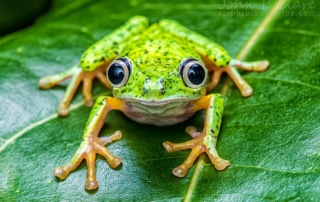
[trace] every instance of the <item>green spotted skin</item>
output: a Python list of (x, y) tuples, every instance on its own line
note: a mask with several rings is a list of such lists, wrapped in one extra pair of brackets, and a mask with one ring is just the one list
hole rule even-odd
[[(206, 122), (207, 124), (205, 125), (207, 134), (205, 138), (204, 139), (204, 145), (206, 146), (210, 153), (216, 153), (215, 149), (216, 148), (211, 145), (215, 145), (217, 140), (220, 129), (220, 127), (222, 120), (222, 116), (224, 108), (224, 101), (223, 97), (219, 94), (215, 94), (214, 96), (210, 95), (210, 104), (207, 110), (206, 118)], [(210, 149), (212, 148), (213, 150)]]
[(208, 58), (212, 61), (219, 67), (224, 67), (228, 65), (231, 59), (231, 58), (228, 52), (221, 46), (216, 43), (213, 42), (207, 38), (199, 34), (188, 29), (177, 22), (173, 20), (169, 20), (165, 19), (167, 20), (163, 20), (159, 23), (163, 30), (172, 33), (172, 35), (181, 39), (200, 54), (207, 57)]
[[(85, 51), (81, 57), (80, 61), (80, 65), (84, 71), (93, 71), (107, 60), (113, 59), (121, 53), (123, 47), (130, 46), (130, 43), (125, 43), (133, 38), (138, 36), (144, 32), (148, 27), (148, 22), (147, 18), (140, 16), (135, 16), (128, 20), (128, 22), (111, 33), (91, 46)], [(173, 20), (162, 20), (159, 24), (159, 31), (170, 33), (171, 37), (175, 37), (192, 48), (197, 51), (197, 53), (207, 57), (211, 60), (214, 61), (217, 66), (222, 67), (228, 65), (231, 59), (230, 55), (223, 47), (218, 44), (213, 42), (209, 39), (199, 34), (188, 29), (177, 22)]]
[(113, 88), (113, 93), (115, 97), (128, 100), (132, 99), (145, 101), (170, 100), (182, 99), (193, 100), (199, 98), (205, 85), (203, 85), (195, 89), (186, 86), (181, 78), (179, 71), (180, 62), (184, 59), (190, 57), (195, 58), (201, 61), (199, 54), (186, 44), (169, 34), (161, 30), (158, 24), (154, 24), (147, 30), (136, 40), (131, 41), (129, 46), (124, 47), (123, 52), (120, 56), (130, 58), (132, 65), (132, 71), (129, 80), (125, 86), (118, 88)]
[(148, 21), (145, 17), (141, 16), (136, 16), (130, 19), (129, 19), (127, 23), (120, 27), (91, 46), (83, 53), (80, 59), (80, 65), (84, 71), (92, 72), (97, 68), (104, 64), (108, 61), (116, 57), (120, 53), (122, 45), (125, 45), (124, 42), (129, 39), (142, 33), (148, 26)]

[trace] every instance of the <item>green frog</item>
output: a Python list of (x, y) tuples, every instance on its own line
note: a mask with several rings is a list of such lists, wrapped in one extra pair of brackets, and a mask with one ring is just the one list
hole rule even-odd
[(239, 61), (231, 58), (227, 51), (217, 44), (205, 37), (192, 31), (175, 21), (166, 19), (149, 26), (148, 20), (141, 16), (134, 16), (123, 25), (88, 48), (82, 55), (78, 64), (64, 72), (42, 78), (39, 82), (40, 88), (48, 89), (71, 77), (67, 90), (58, 108), (58, 113), (62, 116), (69, 115), (69, 105), (78, 86), (82, 81), (84, 99), (87, 106), (93, 106), (92, 85), (92, 80), (97, 77), (106, 87), (112, 91), (113, 96), (102, 96), (98, 97), (93, 107), (85, 127), (81, 144), (71, 160), (68, 164), (58, 167), (53, 171), (58, 178), (65, 179), (85, 158), (87, 165), (87, 177), (85, 185), (85, 189), (89, 190), (96, 189), (98, 185), (95, 172), (95, 164), (96, 154), (104, 156), (110, 166), (115, 168), (121, 164), (121, 158), (115, 156), (105, 147), (109, 143), (122, 138), (122, 131), (116, 131), (109, 137), (99, 137), (99, 133), (104, 123), (106, 117), (111, 110), (119, 110), (131, 119), (140, 123), (160, 126), (178, 124), (188, 119), (200, 110), (205, 110), (204, 126), (201, 132), (192, 126), (187, 127), (186, 131), (193, 139), (182, 143), (174, 143), (167, 141), (163, 143), (164, 148), (169, 152), (192, 149), (186, 160), (172, 171), (173, 175), (183, 178), (201, 153), (205, 152), (217, 170), (222, 170), (229, 166), (230, 162), (220, 157), (216, 149), (216, 145), (222, 119), (224, 100), (220, 94), (206, 94), (219, 83), (221, 74), (226, 72), (238, 87), (243, 96), (251, 96), (252, 88), (244, 81), (235, 68), (240, 68), (247, 71), (265, 71), (270, 63), (266, 60), (251, 62)]

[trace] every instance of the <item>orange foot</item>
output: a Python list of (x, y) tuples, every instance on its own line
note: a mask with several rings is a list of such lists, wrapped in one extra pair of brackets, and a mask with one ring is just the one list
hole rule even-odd
[(85, 189), (90, 190), (98, 188), (98, 183), (96, 179), (95, 163), (96, 155), (97, 153), (105, 157), (109, 165), (113, 168), (118, 167), (121, 163), (121, 158), (113, 156), (110, 152), (105, 146), (107, 144), (113, 141), (121, 139), (122, 135), (120, 131), (116, 131), (114, 134), (108, 137), (89, 137), (83, 140), (80, 146), (75, 154), (69, 163), (65, 165), (58, 167), (54, 170), (54, 174), (61, 179), (66, 179), (70, 172), (71, 172), (77, 168), (84, 158), (86, 159), (87, 167), (87, 176), (85, 185)]
[(203, 132), (197, 132), (195, 127), (190, 126), (186, 128), (186, 132), (194, 139), (181, 143), (172, 143), (168, 141), (163, 143), (164, 148), (169, 152), (173, 152), (188, 149), (192, 149), (189, 155), (185, 161), (180, 165), (172, 170), (172, 174), (178, 177), (184, 177), (187, 173), (189, 169), (193, 166), (195, 160), (198, 158), (200, 154), (204, 152), (206, 153), (217, 170), (222, 170), (229, 166), (230, 162), (219, 157), (218, 153), (215, 147), (216, 143), (216, 139), (210, 136), (206, 135), (205, 129)]
[(214, 73), (213, 73), (211, 81), (208, 83), (207, 88), (210, 92), (213, 88), (217, 86), (220, 80), (222, 73), (226, 72), (236, 85), (240, 91), (243, 97), (247, 97), (252, 95), (253, 91), (252, 87), (243, 79), (236, 69), (236, 68), (241, 69), (245, 71), (256, 72), (261, 72), (267, 70), (269, 66), (269, 61), (265, 60), (252, 62), (246, 62), (233, 59), (230, 62), (230, 64), (222, 68), (213, 66), (210, 67), (210, 70), (213, 70)]

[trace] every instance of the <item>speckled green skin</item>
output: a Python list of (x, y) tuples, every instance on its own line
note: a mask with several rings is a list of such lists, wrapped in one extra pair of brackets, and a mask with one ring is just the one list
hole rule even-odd
[(182, 59), (192, 57), (201, 61), (200, 56), (186, 44), (169, 34), (161, 30), (158, 24), (154, 24), (137, 39), (130, 42), (130, 46), (126, 46), (120, 56), (122, 56), (130, 58), (132, 62), (132, 71), (129, 80), (125, 86), (118, 88), (113, 88), (113, 92), (114, 96), (123, 99), (137, 99), (145, 101), (150, 101), (182, 99), (193, 100), (200, 97), (204, 85), (196, 89), (193, 89), (185, 85), (179, 74), (179, 66)]
[(130, 19), (129, 19), (127, 23), (120, 27), (91, 46), (82, 54), (80, 61), (80, 65), (84, 71), (93, 71), (101, 65), (106, 64), (104, 62), (116, 57), (121, 51), (123, 47), (128, 40), (142, 33), (148, 26), (148, 20), (144, 17), (140, 16), (136, 16)]
[[(93, 71), (98, 67), (104, 63), (104, 61), (115, 57), (124, 52), (123, 47), (127, 49), (126, 51), (133, 49), (127, 47), (131, 45), (130, 39), (135, 38), (135, 39), (148, 28), (148, 20), (142, 16), (135, 16), (128, 20), (128, 22), (94, 44), (85, 51), (81, 57), (80, 61), (80, 65), (84, 71)], [(143, 36), (150, 39), (157, 34), (171, 35), (169, 38), (177, 37), (180, 44), (184, 44), (183, 47), (188, 46), (199, 54), (207, 57), (215, 63), (218, 67), (223, 67), (229, 64), (231, 58), (228, 52), (218, 44), (199, 34), (188, 29), (177, 22), (172, 20), (161, 20), (158, 25), (153, 25), (151, 29), (152, 31), (147, 31), (152, 35), (148, 36), (144, 33)], [(165, 46), (162, 51), (165, 56)], [(152, 46), (159, 48), (156, 44)], [(130, 47), (137, 48), (132, 46)]]
[(197, 33), (192, 31), (173, 20), (169, 20), (168, 19), (160, 21), (160, 25), (163, 30), (170, 33), (174, 36), (178, 38), (182, 43), (187, 44), (195, 51), (199, 54), (209, 59), (214, 62), (215, 65), (219, 67), (223, 67), (227, 66), (230, 62), (231, 58), (229, 54), (223, 47), (207, 38)]

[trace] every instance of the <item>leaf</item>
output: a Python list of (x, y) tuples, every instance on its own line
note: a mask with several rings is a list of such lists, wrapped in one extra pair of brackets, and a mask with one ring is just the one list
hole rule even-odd
[[(0, 83), (0, 129), (0, 201), (21, 201), (25, 200), (46, 201), (59, 200), (150, 201), (184, 201), (250, 201), (265, 200), (284, 201), (293, 200), (316, 201), (320, 195), (319, 167), (320, 163), (320, 124), (320, 83), (319, 58), (320, 52), (319, 3), (311, 0), (249, 1), (169, 1), (148, 2), (141, 0), (134, 0), (121, 2), (84, 0), (74, 1), (55, 1), (50, 13), (44, 16), (33, 26), (20, 32), (0, 38), (0, 66), (1, 70)], [(190, 120), (185, 123), (168, 127), (158, 127), (138, 124), (116, 111), (108, 116), (101, 135), (105, 136), (118, 129), (123, 130), (123, 140), (112, 143), (108, 148), (123, 159), (122, 167), (112, 170), (102, 157), (98, 157), (96, 164), (99, 189), (93, 192), (84, 190), (86, 167), (85, 162), (65, 180), (61, 181), (54, 177), (52, 172), (54, 168), (68, 162), (80, 143), (83, 129), (90, 110), (83, 105), (81, 91), (78, 92), (73, 103), (71, 115), (66, 118), (61, 118), (56, 115), (56, 108), (65, 90), (65, 84), (46, 91), (38, 90), (37, 83), (42, 76), (62, 71), (76, 63), (82, 52), (91, 44), (123, 23), (130, 17), (137, 14), (147, 16), (153, 23), (165, 18), (171, 18), (223, 45), (235, 57), (248, 60), (267, 59), (271, 62), (270, 70), (262, 73), (243, 73), (244, 78), (254, 87), (254, 94), (248, 98), (242, 98), (239, 92), (228, 78), (223, 82), (213, 92), (222, 92), (225, 97), (225, 109), (220, 137), (217, 145), (221, 156), (231, 161), (231, 166), (220, 172), (216, 171), (205, 156), (201, 156), (185, 178), (178, 179), (171, 175), (171, 170), (182, 162), (188, 154), (188, 150), (169, 154), (162, 147), (161, 143), (166, 140), (180, 142), (190, 139), (184, 130), (187, 125), (194, 125), (201, 129), (203, 122), (203, 112), (199, 112)], [(95, 82), (94, 95), (108, 94), (100, 83)]]

